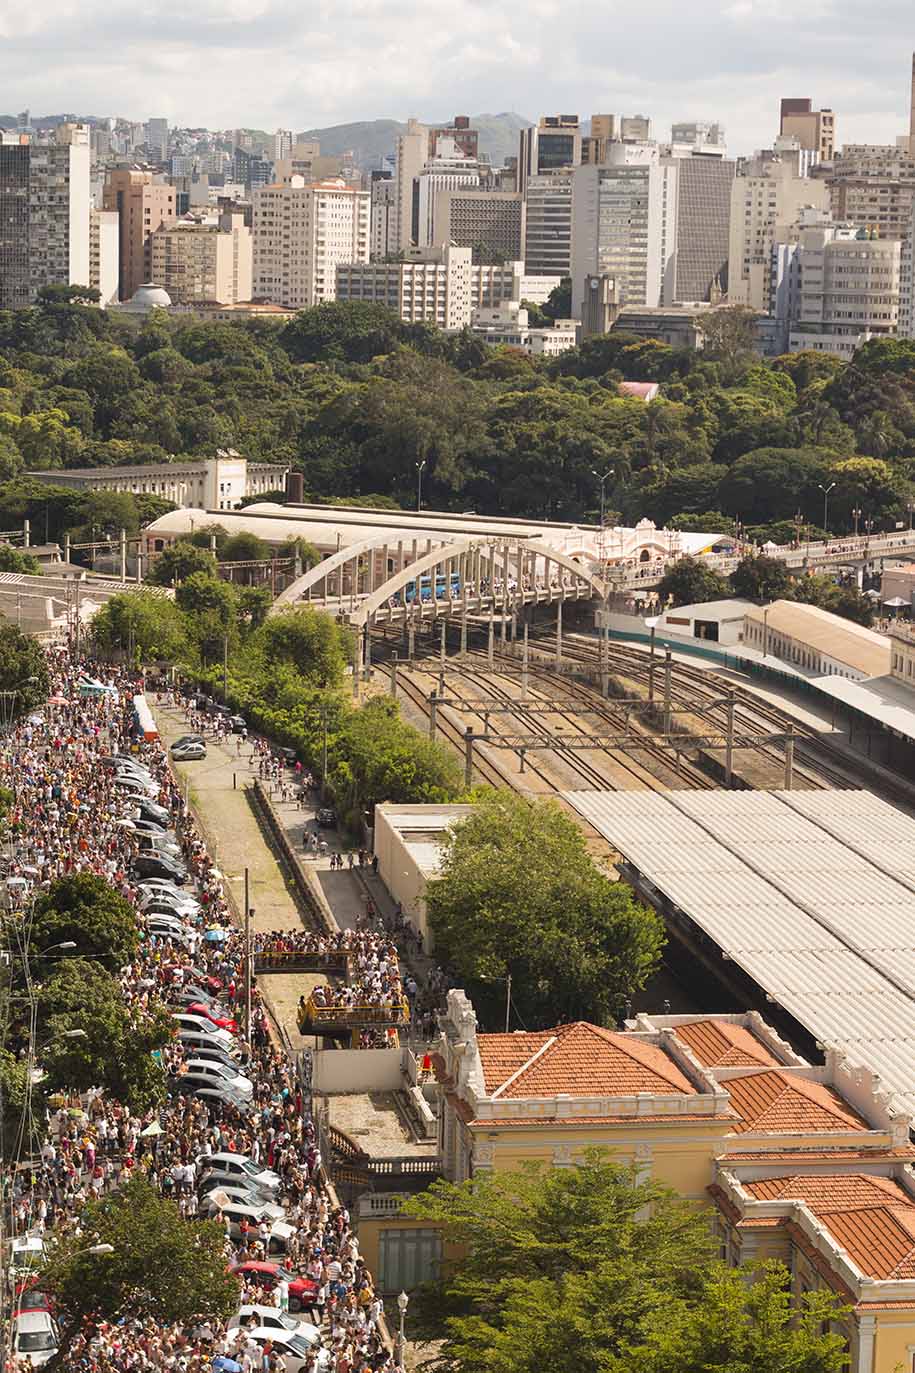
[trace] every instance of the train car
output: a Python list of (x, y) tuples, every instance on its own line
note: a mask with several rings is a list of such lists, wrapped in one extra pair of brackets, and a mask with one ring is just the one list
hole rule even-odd
[[(450, 594), (449, 592), (449, 577), (443, 573), (438, 573), (435, 578), (434, 593), (436, 600), (448, 598), (449, 594), (452, 599), (458, 597), (461, 592), (461, 584), (460, 573), (452, 572), (450, 576)], [(433, 587), (431, 577), (427, 574), (419, 577), (419, 599), (424, 602), (431, 601), (433, 597)], [(417, 585), (415, 579), (406, 585), (404, 592), (405, 603), (413, 603), (417, 598)]]

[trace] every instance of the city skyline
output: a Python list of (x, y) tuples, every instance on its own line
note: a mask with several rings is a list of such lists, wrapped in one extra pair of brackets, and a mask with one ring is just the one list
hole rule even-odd
[(838, 142), (890, 142), (908, 130), (910, 7), (894, 0), (868, 12), (846, 0), (816, 0), (799, 13), (780, 0), (704, 0), (688, 11), (667, 0), (649, 0), (627, 21), (622, 43), (611, 16), (590, 5), (543, 0), (525, 10), (521, 28), (514, 8), (501, 4), (443, 10), (403, 0), (395, 7), (345, 0), (318, 26), (285, 0), (264, 0), (256, 7), (218, 5), (208, 0), (192, 12), (161, 4), (148, 13), (91, 3), (80, 8), (54, 0), (47, 6), (0, 23), (7, 64), (3, 91), (4, 115), (27, 107), (35, 114), (72, 113), (142, 119), (163, 114), (173, 126), (198, 127), (306, 128), (413, 115), (431, 122), (451, 109), (516, 112), (533, 121), (546, 111), (646, 113), (660, 133), (675, 119), (710, 118), (725, 123), (730, 150), (741, 155), (771, 143), (781, 96), (804, 96), (838, 111)]

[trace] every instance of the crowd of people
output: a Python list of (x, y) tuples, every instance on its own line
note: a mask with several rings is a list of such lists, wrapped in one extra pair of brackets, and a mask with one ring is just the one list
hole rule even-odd
[[(157, 1110), (138, 1116), (96, 1091), (66, 1101), (50, 1115), (40, 1152), (8, 1177), (3, 1202), (13, 1235), (78, 1232), (84, 1203), (118, 1187), (126, 1177), (144, 1175), (189, 1220), (210, 1212), (225, 1223), (227, 1265), (277, 1257), (262, 1226), (233, 1226), (199, 1187), (212, 1154), (229, 1151), (248, 1155), (281, 1177), (281, 1200), (290, 1229), (280, 1258), (309, 1294), (302, 1315), (321, 1329), (321, 1338), (302, 1373), (375, 1373), (398, 1368), (384, 1338), (381, 1303), (360, 1254), (348, 1211), (334, 1202), (328, 1189), (307, 1096), (294, 1063), (276, 1047), (255, 985), (250, 1043), (239, 1042), (238, 1069), (254, 1087), (248, 1106), (222, 1105), (174, 1090)], [(133, 959), (120, 973), (124, 994), (139, 1008), (181, 1003), (181, 989), (206, 983), (233, 1010), (244, 998), (244, 948), (240, 933), (232, 927), (222, 884), (159, 743), (137, 742), (129, 702), (139, 683), (117, 673), (104, 675), (117, 690), (81, 698), (79, 680), (94, 664), (72, 660), (63, 648), (52, 655), (52, 702), (19, 723), (4, 739), (0, 751), (0, 782), (15, 794), (8, 818), (7, 877), (22, 903), (60, 877), (83, 870), (97, 874), (135, 903), (140, 893), (133, 872), (138, 837), (127, 824), (132, 804), (104, 760), (115, 752), (132, 750), (158, 783), (157, 803), (166, 807), (190, 875), (186, 889), (200, 905), (186, 923), (202, 937), (193, 947), (145, 934)], [(248, 1370), (284, 1371), (282, 1352), (254, 1343), (244, 1323), (229, 1330), (216, 1321), (187, 1330), (134, 1321), (110, 1327), (101, 1321), (86, 1330), (69, 1353), (68, 1366), (94, 1373), (168, 1368), (200, 1373), (222, 1354)], [(395, 946), (363, 931), (331, 936), (305, 931), (255, 935), (255, 949), (262, 953), (299, 947), (346, 959), (356, 975), (358, 994), (393, 995), (400, 985)], [(239, 1285), (239, 1303), (275, 1303), (281, 1298), (247, 1276)], [(163, 1069), (172, 1084), (187, 1067), (187, 1055), (176, 1040), (163, 1053)], [(215, 942), (201, 936), (215, 928), (224, 932)]]

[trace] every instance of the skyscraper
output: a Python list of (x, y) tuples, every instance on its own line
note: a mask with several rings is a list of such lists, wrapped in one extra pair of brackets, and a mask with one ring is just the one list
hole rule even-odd
[(428, 142), (429, 130), (411, 117), (405, 132), (397, 137), (394, 174), (395, 188), (395, 204), (394, 240), (391, 246), (392, 251), (404, 251), (418, 241), (419, 224), (418, 193), (417, 180), (428, 158)]
[(336, 298), (336, 264), (369, 262), (371, 194), (350, 188), (341, 178), (307, 184), (302, 176), (293, 176), (288, 184), (266, 186), (256, 191), (253, 199), (254, 299), (297, 309), (301, 309)]
[(176, 217), (176, 193), (173, 186), (154, 181), (151, 171), (133, 168), (109, 171), (104, 190), (104, 209), (117, 211), (119, 215), (119, 295), (122, 300), (128, 300), (142, 283), (149, 281), (151, 269), (151, 236), (160, 225), (173, 223)]
[(30, 144), (27, 134), (0, 132), (0, 308), (22, 308), (33, 302), (40, 288), (49, 285), (90, 285), (90, 152), (88, 127), (77, 123), (57, 126), (49, 140)]
[(801, 147), (816, 153), (818, 161), (832, 161), (835, 151), (836, 128), (835, 113), (830, 109), (814, 111), (810, 98), (783, 98), (780, 107), (780, 135), (794, 135)]

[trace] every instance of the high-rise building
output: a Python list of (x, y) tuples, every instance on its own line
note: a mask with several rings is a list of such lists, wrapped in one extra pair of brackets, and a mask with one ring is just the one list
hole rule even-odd
[(446, 240), (443, 230), (435, 223), (436, 194), (443, 191), (472, 191), (478, 188), (480, 183), (478, 163), (465, 155), (450, 137), (442, 136), (436, 140), (436, 155), (428, 160), (416, 179), (417, 191), (417, 246), (423, 247)]
[(847, 145), (835, 158), (825, 177), (830, 193), (830, 206), (834, 221), (856, 224), (877, 230), (882, 238), (902, 239), (908, 230), (915, 191), (915, 156), (910, 155), (907, 148), (893, 145)]
[(233, 180), (244, 185), (248, 191), (253, 191), (259, 187), (271, 183), (274, 178), (274, 167), (271, 161), (250, 149), (236, 147), (233, 160)]
[(168, 120), (164, 118), (151, 118), (146, 125), (145, 139), (148, 152), (151, 159), (163, 163), (167, 158), (169, 137)]
[(651, 121), (649, 117), (639, 114), (630, 116), (622, 116), (620, 122), (620, 139), (625, 142), (648, 142), (651, 138)]
[(227, 211), (221, 214), (209, 213), (187, 217), (159, 228), (152, 234), (150, 279), (165, 289), (175, 305), (204, 301), (232, 304), (252, 300), (252, 231), (244, 224), (244, 213)]
[(900, 296), (899, 315), (897, 331), (900, 337), (915, 338), (915, 203), (913, 205), (908, 231), (901, 242), (900, 269)]
[(797, 162), (762, 151), (742, 166), (743, 173), (734, 179), (731, 189), (731, 203), (727, 287), (729, 300), (769, 313), (771, 305), (771, 252), (780, 231), (796, 223), (803, 206), (825, 211), (829, 206), (829, 189), (825, 181), (797, 175)]
[(521, 131), (519, 141), (518, 175), (517, 188), (524, 191), (528, 177), (547, 174), (579, 165), (582, 160), (582, 138), (578, 115), (541, 116), (537, 125)]
[(89, 128), (81, 124), (58, 125), (49, 139), (30, 144), (28, 133), (0, 133), (0, 308), (22, 308), (33, 302), (39, 289), (48, 285), (90, 285), (90, 161)]
[(522, 196), (516, 192), (457, 188), (438, 190), (435, 197), (434, 218), (439, 241), (471, 248), (475, 264), (519, 260), (523, 257), (525, 208)]
[(798, 139), (800, 146), (816, 154), (819, 161), (828, 162), (834, 158), (836, 144), (836, 119), (834, 111), (827, 109), (816, 111), (812, 109), (812, 100), (805, 98), (782, 98), (780, 108), (780, 135), (792, 135)]
[(676, 144), (687, 144), (699, 148), (724, 148), (726, 144), (724, 127), (717, 122), (701, 121), (688, 121), (673, 124), (671, 130), (671, 143)]
[(292, 132), (288, 130), (278, 129), (268, 141), (268, 145), (266, 150), (267, 158), (275, 164), (279, 161), (290, 157), (293, 145), (293, 137)]
[(589, 135), (582, 135), (581, 152), (581, 161), (584, 164), (598, 165), (604, 161), (606, 144), (619, 138), (617, 116), (610, 114), (595, 114), (591, 116)]
[(117, 212), (94, 209), (90, 210), (89, 232), (89, 285), (99, 291), (99, 302), (102, 309), (117, 302), (119, 278), (119, 223)]
[(132, 168), (109, 170), (104, 190), (104, 209), (118, 212), (120, 241), (119, 260), (119, 293), (121, 301), (130, 299), (139, 286), (150, 280), (151, 264), (151, 236), (160, 226), (174, 222), (176, 215), (176, 193), (174, 187), (166, 183), (154, 181), (152, 171)]
[(379, 261), (394, 253), (396, 210), (396, 185), (390, 172), (373, 171), (371, 175), (371, 211), (370, 254), (372, 261)]
[(419, 227), (418, 178), (428, 158), (428, 129), (411, 117), (405, 132), (397, 137), (394, 175), (396, 207), (394, 251), (403, 251), (418, 242)]
[(258, 189), (254, 195), (253, 231), (254, 253), (254, 298), (299, 310), (336, 297), (336, 267), (338, 263), (361, 263), (369, 261), (370, 217), (370, 194), (348, 186), (341, 178), (307, 184), (302, 177), (294, 176), (288, 185), (272, 185)]
[(674, 184), (668, 186), (667, 200), (662, 197), (661, 213), (663, 221), (675, 209), (676, 224), (671, 236), (673, 251), (673, 271), (665, 273), (661, 305), (709, 301), (724, 288), (727, 278), (732, 187), (736, 163), (723, 157), (702, 155), (701, 149), (698, 154), (664, 160), (675, 173)]
[(912, 62), (910, 96), (910, 116), (909, 139), (909, 150), (910, 156), (915, 157), (915, 53), (913, 53)]
[(479, 155), (478, 142), (478, 131), (471, 128), (469, 116), (456, 115), (450, 125), (428, 129), (428, 158), (431, 159), (439, 155), (437, 145), (441, 138), (450, 139), (464, 156), (472, 160), (477, 160)]
[(526, 218), (525, 222), (524, 257), (527, 271), (532, 275), (565, 277), (569, 275), (571, 266), (573, 169), (568, 169), (548, 174), (528, 177), (525, 195)]
[(586, 280), (602, 274), (614, 279), (620, 304), (658, 306), (662, 277), (661, 215), (663, 174), (656, 145), (613, 143), (608, 152), (613, 161), (603, 166), (582, 166), (575, 169), (573, 181), (571, 274), (572, 280), (572, 315), (580, 319), (585, 303)]
[(773, 250), (773, 298), (782, 349), (786, 346), (784, 334), (787, 330), (787, 346), (791, 351), (806, 349), (829, 352), (848, 359), (867, 337), (895, 334), (899, 319), (900, 297), (900, 241), (880, 239), (867, 229), (827, 222), (800, 228), (792, 242), (777, 244)]

